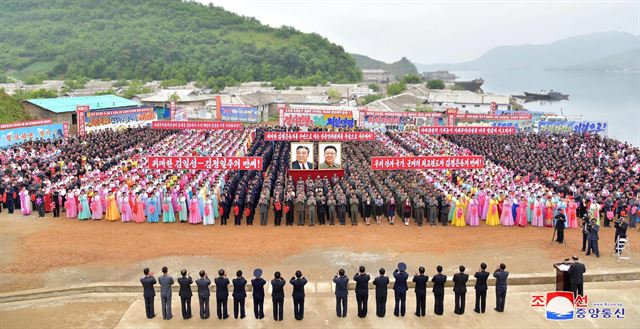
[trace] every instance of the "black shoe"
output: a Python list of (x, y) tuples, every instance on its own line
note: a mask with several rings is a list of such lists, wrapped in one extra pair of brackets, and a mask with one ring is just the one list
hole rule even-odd
[(480, 313), (480, 311), (475, 309), (473, 311), (477, 313)]

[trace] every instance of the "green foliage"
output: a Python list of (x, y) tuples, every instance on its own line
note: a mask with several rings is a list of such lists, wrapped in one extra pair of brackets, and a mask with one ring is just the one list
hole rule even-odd
[(151, 88), (147, 87), (145, 87), (142, 81), (138, 80), (132, 80), (129, 85), (123, 92), (123, 97), (129, 99), (134, 97), (135, 95), (140, 94), (145, 94), (150, 93), (152, 92)]
[(372, 91), (376, 93), (380, 91), (380, 87), (376, 84), (374, 83), (372, 83), (368, 85), (368, 88), (372, 90)]
[(128, 86), (129, 84), (129, 82), (127, 80), (123, 79), (119, 79), (111, 86), (116, 87), (121, 87)]
[(28, 85), (35, 85), (42, 84), (43, 80), (46, 79), (46, 75), (42, 74), (35, 74), (28, 77), (24, 80), (24, 83)]
[(121, 0), (101, 1), (69, 0), (3, 0), (0, 12), (0, 68), (24, 73), (20, 77), (30, 77), (36, 73), (44, 73), (48, 77), (71, 77), (82, 76), (94, 78), (199, 81), (208, 83), (213, 76), (219, 88), (223, 77), (225, 85), (246, 81), (272, 81), (276, 79), (290, 77), (295, 80), (313, 77), (337, 83), (357, 82), (362, 76), (353, 59), (339, 46), (316, 34), (306, 34), (289, 27), (275, 29), (261, 24), (256, 19), (237, 15), (212, 5), (206, 6), (194, 1), (166, 0), (142, 1)]
[(56, 91), (44, 89), (36, 89), (38, 90), (26, 91), (22, 90), (18, 90), (14, 93), (13, 98), (20, 102), (28, 99), (47, 98), (54, 98), (59, 96)]
[(406, 90), (406, 86), (405, 82), (402, 81), (400, 82), (390, 84), (387, 88), (387, 94), (390, 96), (394, 96), (402, 93)]
[(66, 93), (72, 90), (82, 89), (86, 86), (87, 79), (83, 77), (79, 77), (75, 79), (65, 79), (62, 91)]
[(0, 83), (7, 83), (9, 82), (9, 78), (4, 72), (0, 72)]
[(95, 96), (106, 95), (116, 95), (116, 90), (112, 88), (111, 88), (108, 90), (94, 93)]
[(173, 79), (163, 80), (160, 84), (161, 87), (164, 88), (172, 87), (177, 86), (183, 86), (187, 84), (187, 81), (184, 79), (179, 78), (175, 78)]
[(371, 94), (365, 96), (363, 101), (365, 105), (380, 99), (384, 98), (384, 96), (380, 94)]
[(28, 114), (24, 110), (20, 100), (9, 95), (2, 89), (0, 89), (0, 123), (9, 123), (19, 121), (28, 120), (29, 118)]
[(342, 94), (336, 89), (335, 88), (331, 88), (327, 90), (327, 95), (332, 99), (338, 99), (342, 98)]
[(416, 105), (416, 109), (415, 107), (416, 112), (433, 112), (433, 107), (431, 106), (419, 103), (417, 104)]
[(408, 74), (404, 76), (402, 80), (405, 84), (417, 84), (421, 82), (421, 77), (417, 74)]
[(427, 84), (426, 85), (427, 88), (432, 89), (445, 89), (445, 85), (443, 81), (441, 80), (429, 80)]
[(355, 54), (350, 54), (354, 59), (358, 68), (362, 70), (369, 69), (381, 69), (391, 74), (396, 77), (402, 77), (408, 74), (413, 73), (417, 74), (418, 72), (416, 66), (404, 57), (400, 60), (396, 62), (389, 64), (370, 58), (366, 56)]

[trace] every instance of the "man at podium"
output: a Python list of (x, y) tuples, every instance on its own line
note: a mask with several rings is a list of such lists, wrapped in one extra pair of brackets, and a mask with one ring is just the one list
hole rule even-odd
[(579, 261), (578, 257), (575, 254), (572, 258), (572, 263), (569, 268), (567, 272), (569, 276), (571, 290), (573, 293), (576, 299), (577, 295), (584, 296), (583, 291), (583, 275), (586, 271), (585, 265)]

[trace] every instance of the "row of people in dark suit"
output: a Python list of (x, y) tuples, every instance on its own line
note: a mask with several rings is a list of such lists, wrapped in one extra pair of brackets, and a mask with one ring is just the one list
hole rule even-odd
[[(228, 285), (233, 283), (233, 306), (234, 318), (245, 318), (246, 286), (249, 282), (243, 277), (242, 271), (237, 271), (235, 279), (229, 281), (224, 270), (219, 270), (214, 282), (216, 286), (216, 307), (218, 319), (225, 319), (229, 317), (227, 305), (229, 294)], [(155, 295), (154, 285), (159, 282), (161, 286), (161, 300), (163, 319), (171, 320), (171, 287), (174, 283), (173, 278), (167, 274), (167, 267), (162, 267), (163, 275), (156, 280), (148, 268), (143, 269), (145, 276), (140, 280), (144, 289), (145, 307), (147, 318), (155, 317), (153, 300)], [(395, 280), (393, 287), (395, 303), (394, 316), (404, 316), (406, 312), (406, 297), (409, 275), (406, 271), (406, 264), (400, 263), (393, 273)], [(367, 317), (370, 275), (366, 273), (364, 266), (360, 266), (353, 279), (356, 283), (355, 292), (359, 318)], [(349, 279), (346, 275), (344, 269), (340, 269), (334, 278), (336, 302), (336, 313), (338, 317), (347, 317), (348, 288)], [(293, 288), (294, 318), (301, 321), (304, 317), (305, 286), (308, 281), (299, 270), (289, 281)], [(251, 281), (254, 312), (255, 319), (264, 319), (264, 304), (266, 280), (262, 279), (262, 270), (256, 269)], [(416, 305), (415, 315), (421, 317), (426, 315), (426, 297), (429, 278), (425, 273), (425, 268), (421, 266), (411, 280), (415, 283)], [(378, 275), (372, 282), (375, 287), (376, 315), (381, 318), (386, 315), (387, 290), (390, 282), (389, 277), (385, 275), (385, 269), (381, 268)], [(274, 277), (270, 282), (272, 287), (273, 317), (275, 321), (282, 321), (283, 315), (285, 281), (279, 272), (275, 272)], [(478, 272), (473, 275), (476, 279), (475, 288), (476, 295), (474, 312), (484, 313), (486, 306), (487, 281), (490, 273), (486, 271), (487, 265), (482, 263)], [(464, 273), (466, 268), (461, 265), (458, 272), (453, 276), (455, 300), (454, 313), (461, 315), (465, 312), (466, 285), (469, 275)], [(200, 317), (207, 320), (210, 316), (209, 303), (211, 281), (203, 269), (199, 273), (200, 278), (195, 281), (198, 291)], [(177, 280), (180, 286), (179, 292), (183, 319), (192, 318), (191, 307), (191, 286), (194, 282), (185, 270), (181, 270), (181, 277)], [(444, 288), (448, 277), (442, 273), (442, 266), (436, 266), (437, 273), (431, 279), (434, 298), (434, 313), (441, 316), (444, 312)], [(503, 312), (505, 304), (508, 273), (504, 264), (500, 264), (493, 274), (496, 281), (496, 311)]]
[[(245, 309), (246, 289), (247, 281), (240, 270), (236, 272), (236, 278), (230, 281), (227, 277), (225, 271), (221, 269), (213, 282), (216, 286), (216, 309), (218, 319), (225, 319), (229, 317), (227, 304), (229, 295), (228, 284), (233, 283), (233, 312), (236, 319), (246, 317)], [(167, 267), (162, 267), (163, 275), (156, 279), (147, 267), (143, 270), (145, 276), (140, 279), (144, 292), (146, 316), (150, 319), (155, 317), (154, 306), (154, 301), (155, 294), (154, 285), (159, 282), (161, 286), (161, 300), (163, 319), (168, 320), (172, 319), (171, 308), (171, 287), (174, 283), (173, 278), (167, 274)], [(264, 319), (264, 304), (266, 280), (262, 279), (262, 270), (256, 269), (251, 283), (255, 319)], [(302, 320), (304, 316), (304, 287), (308, 281), (299, 270), (289, 281), (293, 288), (294, 313), (297, 320)], [(284, 289), (286, 282), (281, 276), (281, 272), (275, 272), (274, 278), (271, 282), (272, 289), (273, 315), (275, 321), (283, 321)], [(199, 279), (195, 280), (198, 291), (198, 296), (201, 319), (208, 319), (210, 315), (209, 305), (211, 281), (205, 271), (201, 270), (199, 274)], [(192, 318), (191, 305), (193, 279), (187, 275), (187, 270), (181, 270), (181, 277), (177, 280), (180, 286), (179, 295), (181, 299), (182, 315), (184, 319)]]

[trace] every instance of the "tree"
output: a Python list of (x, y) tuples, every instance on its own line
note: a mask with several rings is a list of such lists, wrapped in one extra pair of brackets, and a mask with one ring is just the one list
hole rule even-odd
[(419, 75), (415, 74), (408, 74), (403, 77), (402, 82), (404, 82), (406, 84), (417, 84), (421, 82), (421, 78)]
[(445, 85), (443, 81), (441, 80), (429, 80), (426, 85), (427, 88), (432, 89), (445, 89)]
[(365, 105), (371, 103), (375, 101), (383, 98), (383, 95), (379, 94), (371, 94), (365, 96), (363, 102)]
[(390, 96), (394, 96), (402, 93), (407, 90), (406, 89), (406, 84), (403, 81), (399, 82), (390, 84), (387, 88), (387, 94)]
[(87, 79), (83, 77), (79, 77), (75, 79), (65, 79), (64, 84), (62, 90), (65, 93), (73, 90), (82, 89), (86, 86)]
[(335, 88), (331, 88), (327, 90), (327, 95), (332, 99), (338, 99), (342, 98), (342, 96), (340, 92), (336, 89)]
[(151, 88), (147, 87), (145, 87), (142, 81), (138, 80), (133, 80), (128, 87), (124, 90), (123, 95), (123, 97), (128, 98), (133, 98), (135, 95), (140, 94), (145, 94), (150, 93), (152, 92)]
[(433, 107), (431, 106), (426, 105), (421, 103), (417, 103), (419, 104), (416, 104), (416, 109), (415, 107), (416, 112), (433, 112)]
[(43, 80), (46, 79), (46, 75), (42, 74), (34, 74), (29, 76), (25, 79), (24, 83), (28, 85), (35, 85), (42, 84)]
[(374, 83), (372, 83), (368, 85), (368, 88), (372, 90), (374, 93), (378, 93), (380, 91), (380, 87), (376, 84)]

